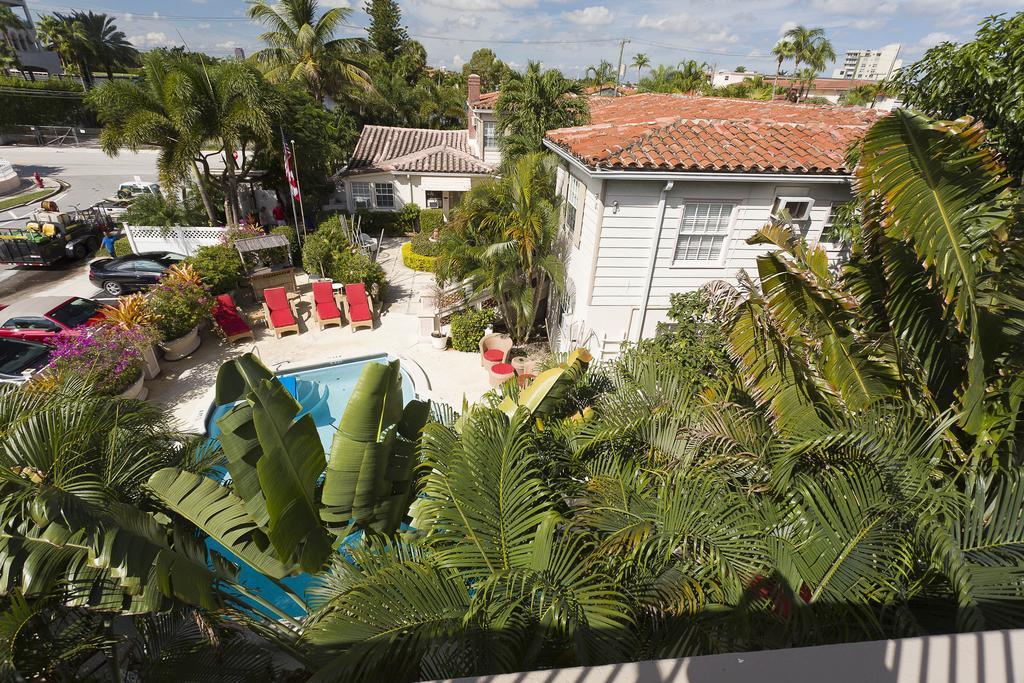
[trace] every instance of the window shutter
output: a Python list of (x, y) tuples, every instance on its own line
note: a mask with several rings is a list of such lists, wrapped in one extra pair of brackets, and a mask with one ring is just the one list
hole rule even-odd
[(579, 182), (577, 186), (576, 208), (577, 206), (575, 221), (573, 236), (573, 243), (578, 248), (581, 242), (583, 218), (586, 206), (586, 187), (584, 183)]

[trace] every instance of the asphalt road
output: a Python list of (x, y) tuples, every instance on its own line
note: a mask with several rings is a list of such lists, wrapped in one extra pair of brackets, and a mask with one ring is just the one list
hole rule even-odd
[[(0, 146), (0, 157), (9, 160), (21, 177), (29, 177), (36, 171), (45, 176), (62, 180), (70, 185), (69, 189), (53, 198), (61, 209), (85, 208), (115, 193), (119, 184), (138, 176), (144, 181), (157, 181), (156, 151), (125, 152), (114, 158), (109, 157), (97, 148), (49, 148)], [(87, 275), (88, 258), (78, 262), (64, 263), (45, 269), (18, 267), (0, 265), (0, 303), (9, 303), (14, 299), (37, 295), (68, 295), (102, 299), (107, 295), (89, 283)], [(0, 224), (20, 223), (37, 206), (27, 206), (0, 214)]]

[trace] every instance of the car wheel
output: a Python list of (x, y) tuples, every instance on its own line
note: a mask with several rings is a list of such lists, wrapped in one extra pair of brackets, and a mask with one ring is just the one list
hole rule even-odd
[(116, 297), (121, 296), (124, 292), (123, 286), (119, 283), (115, 281), (108, 281), (103, 284), (103, 289), (109, 294)]
[(72, 249), (72, 258), (76, 260), (81, 259), (85, 257), (87, 252), (86, 247), (83, 243), (79, 243), (74, 245)]

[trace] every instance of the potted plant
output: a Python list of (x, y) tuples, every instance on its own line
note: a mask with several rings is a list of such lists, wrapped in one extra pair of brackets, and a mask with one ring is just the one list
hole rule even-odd
[(208, 290), (192, 267), (180, 263), (169, 270), (168, 276), (150, 289), (149, 307), (156, 319), (156, 325), (165, 359), (171, 361), (178, 360), (191, 354), (201, 345), (201, 339), (198, 333), (199, 324), (210, 315), (211, 299)]
[(448, 335), (443, 330), (441, 322), (441, 314), (445, 293), (444, 288), (435, 280), (427, 295), (432, 299), (434, 309), (433, 324), (433, 330), (430, 335), (433, 348), (440, 350), (446, 350), (448, 342)]
[(141, 350), (145, 361), (145, 379), (152, 379), (159, 375), (161, 370), (154, 346), (159, 337), (156, 326), (156, 318), (150, 308), (145, 296), (141, 293), (135, 293), (121, 298), (117, 305), (104, 306), (99, 312), (103, 316), (100, 324), (123, 330), (137, 330), (143, 334), (147, 341)]
[(63, 375), (86, 377), (101, 394), (133, 399), (144, 398), (145, 361), (142, 349), (152, 343), (152, 338), (139, 328), (121, 328), (111, 325), (90, 326), (83, 331), (63, 333), (56, 338), (49, 365), (45, 373), (51, 377)]

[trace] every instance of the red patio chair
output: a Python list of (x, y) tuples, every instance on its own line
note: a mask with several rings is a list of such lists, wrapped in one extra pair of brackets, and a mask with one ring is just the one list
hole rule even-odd
[(265, 289), (263, 307), (265, 318), (268, 326), (274, 333), (279, 339), (285, 331), (299, 333), (299, 329), (294, 306), (288, 297), (284, 287), (278, 287)]
[(333, 283), (329, 280), (322, 280), (312, 283), (313, 303), (313, 318), (321, 330), (330, 325), (342, 326), (341, 314), (333, 287)]
[(373, 306), (372, 299), (367, 292), (363, 283), (345, 284), (345, 294), (342, 300), (346, 317), (349, 321), (353, 332), (359, 327), (373, 328)]
[(227, 341), (234, 342), (247, 337), (254, 340), (253, 331), (243, 316), (241, 311), (237, 306), (229, 294), (221, 294), (216, 297), (212, 313), (214, 320)]

